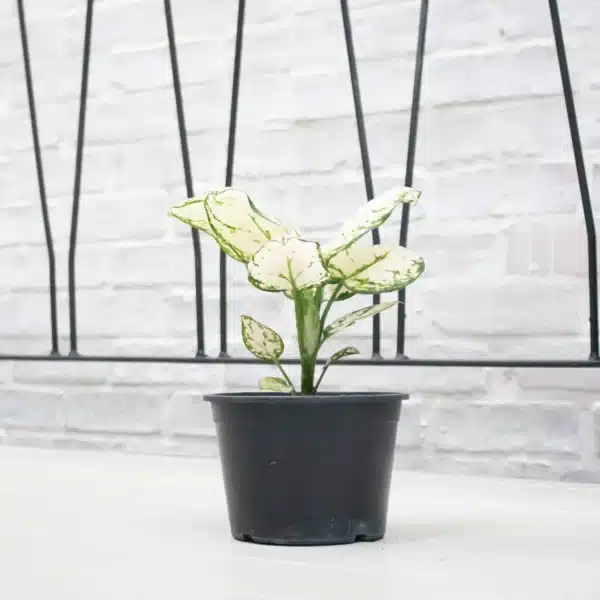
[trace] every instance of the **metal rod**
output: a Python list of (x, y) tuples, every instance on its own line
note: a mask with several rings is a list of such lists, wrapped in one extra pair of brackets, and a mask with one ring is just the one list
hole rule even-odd
[(587, 236), (588, 267), (589, 311), (590, 343), (590, 358), (597, 358), (599, 354), (598, 298), (597, 263), (597, 249), (595, 225), (580, 136), (564, 41), (557, 0), (549, 0), (549, 6), (555, 43), (565, 102), (579, 186)]
[[(164, 0), (164, 6), (174, 93), (181, 152), (186, 190), (188, 198), (194, 197), (192, 173), (185, 118), (183, 98), (181, 86), (174, 29), (171, 0)], [(198, 231), (191, 229), (191, 234), (194, 257), (196, 327), (197, 347), (196, 356), (205, 356), (205, 339), (203, 293), (202, 254)]]
[[(419, 358), (403, 359), (399, 358), (383, 359), (362, 358), (337, 361), (335, 365), (366, 366), (445, 367), (483, 368), (487, 367), (494, 368), (600, 368), (600, 359), (501, 359), (446, 359), (442, 358), (424, 359)], [(36, 355), (6, 354), (0, 356), (0, 360), (81, 362), (139, 363), (192, 364), (225, 364), (265, 365), (264, 361), (252, 358), (224, 356), (210, 357), (160, 357), (155, 355), (149, 356), (76, 355)], [(300, 364), (299, 359), (281, 359), (281, 364), (294, 365)], [(326, 359), (318, 359), (317, 364), (324, 364)]]
[[(374, 188), (368, 146), (364, 114), (362, 104), (356, 59), (354, 47), (352, 29), (347, 0), (340, 0), (346, 49), (347, 53), (353, 98), (357, 130), (359, 142), (365, 189), (368, 202), (374, 198)], [(373, 316), (373, 335), (372, 354), (375, 359), (381, 356), (381, 331), (380, 314)], [(378, 229), (373, 229), (372, 234), (373, 244), (380, 245), (380, 237)], [(373, 295), (373, 305), (380, 304), (380, 295)]]
[(42, 155), (40, 145), (32, 75), (31, 68), (27, 32), (27, 28), (23, 0), (17, 0), (18, 15), (21, 38), (24, 67), (30, 117), (38, 185), (45, 237), (48, 260), (51, 342), (51, 355), (59, 354), (58, 339), (57, 299), (56, 280), (56, 265), (53, 240), (47, 202)]
[[(418, 125), (420, 109), (423, 71), (428, 16), (429, 0), (422, 0), (420, 10), (412, 97), (405, 176), (405, 186), (412, 187), (413, 183), (415, 161), (417, 142)], [(399, 303), (397, 309), (397, 344), (396, 353), (399, 358), (405, 357), (406, 289), (401, 289), (398, 294)], [(399, 246), (407, 247), (410, 213), (410, 205), (404, 204), (402, 208), (399, 241)]]
[[(233, 177), (238, 109), (243, 43), (245, 12), (245, 0), (239, 0), (238, 9), (235, 45), (233, 68), (230, 112), (225, 179), (225, 186), (230, 187), (233, 182)], [(220, 322), (220, 357), (227, 358), (227, 256), (222, 250), (219, 257), (219, 265), (220, 291), (219, 300)]]
[(82, 71), (76, 152), (74, 184), (70, 236), (68, 258), (69, 323), (70, 327), (70, 355), (77, 355), (76, 293), (76, 274), (75, 263), (79, 215), (83, 154), (88, 87), (88, 83), (93, 13), (94, 0), (87, 0), (85, 24)]

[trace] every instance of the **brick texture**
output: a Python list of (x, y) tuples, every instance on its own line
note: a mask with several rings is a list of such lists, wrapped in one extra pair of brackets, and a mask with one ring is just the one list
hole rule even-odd
[[(409, 241), (428, 261), (426, 274), (408, 293), (407, 349), (410, 356), (462, 358), (509, 357), (584, 358), (588, 353), (587, 259), (585, 229), (547, 6), (543, 2), (447, 0), (431, 5), (414, 185), (424, 190), (423, 201), (413, 209)], [(186, 197), (178, 135), (162, 1), (104, 0), (95, 9), (77, 257), (79, 346), (84, 353), (191, 355), (195, 350), (193, 258), (189, 230), (166, 216), (168, 206)], [(248, 3), (235, 166), (235, 183), (249, 190), (261, 206), (321, 240), (366, 200), (338, 0), (263, 0)], [(410, 391), (398, 431), (398, 460), (402, 467), (593, 481), (600, 481), (600, 378), (594, 370), (366, 368), (338, 367), (330, 370), (323, 389)], [(266, 366), (10, 362), (0, 360), (0, 443), (215, 455), (214, 425), (203, 395), (210, 391), (255, 389), (257, 378), (275, 371)], [(49, 349), (48, 271), (15, 6), (2, 2), (0, 16), (0, 353), (46, 353)], [(85, 4), (74, 0), (31, 0), (26, 6), (46, 183), (56, 254), (61, 351), (68, 352), (68, 253)], [(350, 4), (376, 192), (403, 181), (419, 6), (414, 0), (351, 0)], [(223, 183), (237, 4), (234, 0), (173, 0), (173, 4), (195, 190)], [(600, 3), (571, 0), (560, 5), (594, 207), (600, 210), (600, 52)], [(277, 295), (260, 293), (246, 284), (244, 270), (230, 261), (227, 276), (229, 352), (247, 355), (240, 340), (239, 315), (247, 312), (275, 327), (287, 340), (287, 354), (295, 354), (292, 305)], [(219, 254), (212, 241), (202, 238), (206, 349), (212, 355), (219, 353)], [(349, 343), (370, 354), (370, 323), (364, 321), (327, 346), (327, 352)], [(394, 356), (396, 319), (394, 311), (382, 315), (382, 348), (385, 356)], [(398, 241), (398, 217), (381, 231), (384, 242)], [(345, 307), (358, 308), (366, 301), (352, 300)]]

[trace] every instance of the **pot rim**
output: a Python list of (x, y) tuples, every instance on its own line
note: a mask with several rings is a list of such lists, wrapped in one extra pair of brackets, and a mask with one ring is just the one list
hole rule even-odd
[(279, 392), (259, 392), (221, 392), (205, 394), (202, 398), (206, 401), (213, 402), (260, 403), (322, 404), (327, 403), (358, 403), (383, 402), (393, 400), (401, 401), (409, 399), (409, 394), (401, 392), (379, 392), (375, 391), (355, 392), (321, 392), (311, 395), (299, 394), (295, 395)]

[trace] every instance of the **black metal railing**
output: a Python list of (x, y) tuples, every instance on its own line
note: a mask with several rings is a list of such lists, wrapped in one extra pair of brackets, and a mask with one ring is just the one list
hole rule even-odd
[[(56, 263), (49, 217), (28, 44), (24, 0), (17, 0), (17, 7), (35, 160), (48, 258), (51, 337), (51, 350), (49, 354), (0, 354), (3, 360), (195, 363), (224, 363), (255, 364), (258, 359), (229, 356), (227, 346), (227, 262), (224, 253), (219, 254), (219, 275), (220, 353), (214, 357), (207, 356), (205, 350), (204, 312), (201, 244), (196, 230), (191, 231), (194, 258), (197, 348), (195, 356), (185, 357), (83, 355), (78, 352), (77, 315), (76, 258), (81, 186), (93, 20), (94, 0), (87, 0), (83, 49), (83, 55), (68, 263), (68, 282), (70, 350), (67, 354), (60, 353), (59, 346), (57, 307)], [(589, 313), (589, 357), (582, 359), (469, 359), (408, 358), (405, 353), (405, 311), (406, 289), (399, 292), (396, 356), (388, 359), (381, 357), (381, 323), (378, 315), (373, 318), (372, 358), (352, 359), (352, 364), (363, 365), (478, 367), (570, 367), (583, 368), (600, 366), (599, 352), (597, 257), (595, 226), (557, 0), (548, 0), (551, 21), (576, 168), (587, 235)], [(374, 197), (374, 188), (352, 31), (348, 0), (340, 0), (341, 11), (367, 202)], [(194, 196), (191, 166), (172, 12), (171, 0), (164, 0), (164, 9), (186, 194), (190, 197)], [(405, 176), (405, 184), (410, 187), (413, 182), (429, 4), (428, 0), (421, 0)], [(225, 179), (225, 186), (233, 184), (236, 133), (246, 1), (239, 0), (236, 32)], [(410, 211), (408, 205), (403, 205), (399, 244), (407, 246)], [(373, 243), (379, 244), (379, 233), (376, 229), (373, 233)], [(282, 359), (282, 363), (297, 363), (298, 359)], [(379, 296), (374, 296), (374, 303), (379, 302)]]

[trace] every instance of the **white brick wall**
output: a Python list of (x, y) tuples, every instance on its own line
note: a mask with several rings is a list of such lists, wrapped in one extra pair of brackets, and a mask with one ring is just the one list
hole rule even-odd
[[(546, 1), (449, 0), (431, 5), (416, 179), (425, 196), (413, 213), (409, 243), (428, 259), (427, 273), (409, 292), (408, 351), (412, 356), (585, 358), (587, 315), (585, 235)], [(167, 206), (185, 197), (161, 0), (98, 0), (95, 16), (78, 256), (80, 350), (85, 353), (191, 354), (194, 349), (194, 309), (191, 241), (187, 229), (166, 217)], [(365, 200), (338, 0), (248, 0), (235, 182), (251, 191), (261, 205), (320, 237)], [(338, 367), (326, 379), (327, 388), (408, 390), (411, 394), (400, 424), (398, 464), (406, 467), (540, 477), (600, 480), (600, 373), (593, 371), (383, 368), (350, 369)], [(213, 427), (202, 393), (224, 389), (252, 389), (265, 367), (108, 364), (0, 363), (0, 439), (7, 444), (77, 445), (148, 452), (215, 454)], [(2, 2), (0, 14), (0, 352), (47, 352), (49, 338), (46, 260), (14, 2)], [(68, 351), (66, 272), (83, 25), (84, 3), (73, 0), (28, 0), (26, 5), (53, 233), (57, 249), (61, 350)], [(419, 4), (412, 0), (354, 0), (350, 1), (376, 189), (402, 182)], [(236, 0), (173, 0), (196, 189), (210, 182), (223, 182)], [(588, 0), (568, 0), (561, 7), (592, 194), (600, 204), (600, 5)], [(242, 353), (238, 315), (245, 310), (277, 327), (290, 339), (293, 322), (290, 303), (245, 286), (243, 270), (231, 263), (229, 325), (231, 352)], [(206, 240), (203, 244), (207, 350), (218, 352), (218, 268), (216, 248)], [(394, 355), (395, 314), (384, 314), (384, 354)], [(369, 352), (369, 323), (351, 329), (346, 340)], [(397, 240), (398, 218), (383, 233), (384, 240)]]

